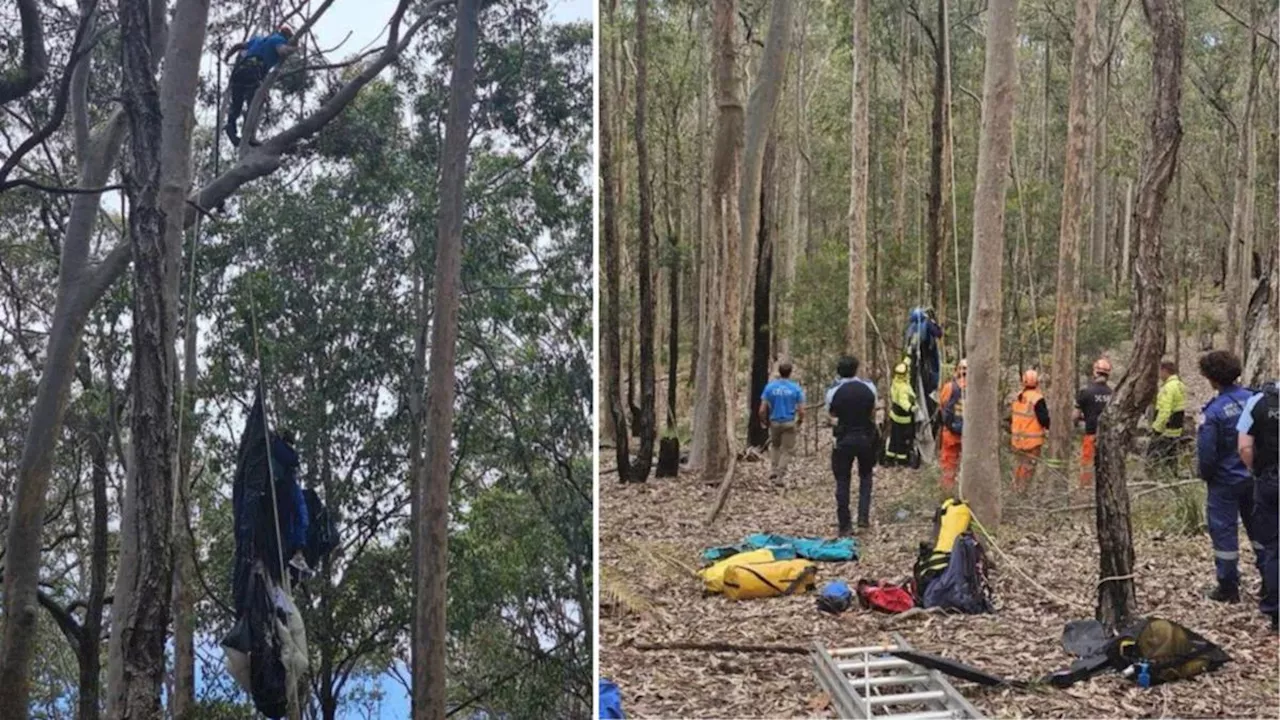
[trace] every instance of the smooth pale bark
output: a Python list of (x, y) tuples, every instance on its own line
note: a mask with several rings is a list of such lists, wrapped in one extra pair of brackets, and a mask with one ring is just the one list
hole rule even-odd
[[(795, 0), (772, 0), (769, 27), (759, 65), (759, 71), (749, 99), (745, 121), (745, 146), (742, 156), (741, 182), (739, 188), (739, 210), (741, 227), (738, 287), (726, 302), (726, 310), (737, 309), (734, 319), (742, 316), (743, 301), (751, 292), (755, 272), (756, 240), (760, 219), (760, 193), (765, 149), (780, 96), (790, 48)], [(735, 361), (729, 372), (736, 377), (736, 352), (730, 355)], [(732, 347), (737, 345), (736, 335), (730, 342)]]
[[(195, 604), (199, 595), (193, 557), (193, 539), (189, 531), (190, 511), (189, 491), (194, 439), (198, 427), (194, 421), (194, 412), (198, 371), (197, 359), (198, 323), (194, 308), (188, 307), (184, 334), (183, 369), (179, 451), (178, 482), (175, 494), (174, 523), (174, 589), (173, 593), (174, 637), (174, 657), (172, 711), (174, 720), (185, 720), (194, 712), (195, 696), (195, 633), (196, 621)], [(198, 220), (193, 234), (192, 252), (197, 254), (196, 247), (200, 240), (201, 224)], [(188, 282), (194, 287), (195, 277), (193, 273)], [(189, 291), (187, 301), (192, 303), (193, 295)]]
[(435, 291), (425, 421), (424, 461), (421, 474), (415, 478), (415, 490), (422, 499), (422, 512), (414, 520), (415, 545), (419, 550), (415, 594), (413, 672), (413, 720), (442, 720), (446, 715), (446, 683), (448, 536), (449, 493), (453, 429), (463, 224), (465, 215), (465, 189), (472, 106), (475, 98), (479, 0), (458, 0), (450, 96), (441, 161), (436, 260), (433, 286)]
[(1013, 146), (1013, 118), (1017, 77), (1016, 46), (1016, 0), (991, 0), (988, 10), (988, 24), (983, 85), (982, 117), (973, 214), (973, 249), (970, 273), (970, 295), (966, 355), (970, 365), (968, 385), (965, 392), (965, 451), (961, 457), (960, 492), (986, 527), (995, 532), (1001, 521), (1001, 474), (999, 461), (1001, 435), (999, 385), (1001, 374), (1001, 356), (1005, 199)]
[(129, 161), (126, 172), (134, 282), (132, 332), (133, 348), (131, 434), (132, 459), (127, 477), (121, 517), (121, 551), (112, 610), (111, 634), (108, 651), (107, 718), (160, 718), (173, 581), (172, 548), (174, 482), (178, 465), (174, 397), (178, 372), (175, 349), (185, 201), (191, 174), (190, 160), (195, 101), (209, 8), (207, 0), (181, 0), (176, 6), (159, 84), (154, 75), (153, 45), (157, 40), (147, 0), (127, 0), (121, 3), (125, 111), (129, 128)]
[(848, 288), (845, 345), (847, 352), (860, 359), (867, 360), (866, 318), (867, 314), (867, 206), (869, 122), (868, 103), (868, 70), (870, 55), (870, 29), (869, 0), (855, 0), (853, 10), (853, 69), (851, 115), (851, 179), (848, 242)]
[[(101, 264), (89, 264), (91, 241), (100, 209), (101, 194), (87, 193), (73, 195), (61, 245), (57, 293), (45, 353), (44, 366), (31, 414), (18, 469), (8, 527), (4, 576), (4, 633), (0, 656), (0, 717), (22, 720), (28, 716), (29, 670), (35, 644), (37, 595), (44, 510), (53, 459), (80, 351), (82, 334), (89, 312), (130, 261), (129, 244), (119, 243)], [(76, 134), (80, 188), (98, 188), (107, 182), (124, 138), (125, 120), (123, 112), (113, 112), (94, 133)], [(73, 82), (72, 106), (78, 117), (77, 125), (88, 123), (86, 81)], [(88, 73), (87, 62), (76, 65), (77, 80)]]
[(651, 469), (656, 432), (655, 414), (654, 297), (651, 259), (653, 239), (653, 202), (646, 132), (647, 48), (648, 0), (636, 0), (636, 33), (635, 64), (636, 68), (634, 129), (637, 152), (637, 186), (639, 198), (639, 233), (637, 255), (639, 335), (640, 393), (639, 415), (636, 430), (638, 436), (637, 455), (628, 480), (639, 483), (647, 480)]
[(705, 356), (698, 359), (707, 366), (700, 370), (695, 412), (695, 432), (704, 436), (691, 449), (690, 466), (701, 470), (707, 479), (722, 475), (729, 468), (732, 442), (732, 429), (728, 421), (734, 381), (730, 369), (735, 368), (738, 308), (735, 297), (739, 289), (741, 228), (738, 203), (741, 172), (743, 116), (735, 39), (737, 0), (713, 0), (714, 87), (717, 110), (715, 139), (713, 151), (709, 217), (702, 272), (706, 290), (706, 311), (701, 324), (707, 334)]
[(791, 358), (795, 300), (795, 283), (798, 255), (804, 243), (804, 188), (805, 160), (802, 152), (806, 119), (804, 110), (805, 42), (808, 13), (808, 4), (802, 4), (797, 21), (795, 57), (795, 73), (793, 79), (795, 124), (792, 151), (793, 164), (789, 198), (788, 231), (778, 238), (780, 268), (781, 282), (776, 284), (778, 326), (775, 333), (779, 358)]
[(1076, 342), (1079, 305), (1081, 244), (1084, 225), (1085, 200), (1088, 196), (1090, 177), (1082, 168), (1091, 132), (1089, 107), (1090, 85), (1093, 75), (1091, 49), (1099, 0), (1076, 0), (1067, 127), (1067, 144), (1064, 166), (1059, 230), (1056, 302), (1052, 356), (1053, 381), (1049, 386), (1048, 401), (1050, 417), (1061, 419), (1050, 426), (1048, 452), (1050, 457), (1065, 458), (1070, 456), (1074, 424), (1065, 420), (1073, 415), (1076, 378)]
[(1147, 151), (1143, 162), (1135, 218), (1136, 223), (1133, 309), (1134, 347), (1131, 358), (1099, 423), (1096, 463), (1096, 524), (1100, 552), (1096, 615), (1108, 628), (1122, 627), (1136, 612), (1133, 547), (1125, 459), (1139, 419), (1156, 395), (1158, 364), (1164, 349), (1165, 331), (1164, 282), (1161, 263), (1163, 214), (1169, 187), (1176, 171), (1182, 134), (1180, 112), (1185, 25), (1175, 0), (1143, 0), (1143, 7), (1153, 34), (1152, 53), (1153, 95), (1149, 113)]

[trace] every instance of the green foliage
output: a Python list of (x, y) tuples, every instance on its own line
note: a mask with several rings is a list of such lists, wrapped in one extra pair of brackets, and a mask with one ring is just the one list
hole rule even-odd
[(847, 316), (847, 248), (842, 241), (833, 239), (824, 243), (810, 256), (797, 263), (796, 285), (793, 290), (794, 312), (794, 325), (792, 329), (797, 367), (804, 367), (808, 378), (823, 378), (831, 374), (836, 360), (842, 352), (845, 321)]

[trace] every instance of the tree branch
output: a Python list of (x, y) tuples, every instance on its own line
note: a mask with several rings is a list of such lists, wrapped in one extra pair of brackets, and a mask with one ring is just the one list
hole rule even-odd
[(63, 634), (71, 645), (74, 652), (79, 656), (80, 645), (82, 629), (68, 609), (63, 609), (46, 592), (37, 590), (37, 599), (39, 604), (47, 610)]
[(27, 95), (43, 81), (48, 69), (48, 58), (45, 46), (42, 22), (37, 0), (17, 0), (23, 43), (23, 52), (22, 65), (15, 71), (0, 72), (0, 106)]
[[(78, 23), (67, 65), (58, 87), (53, 110), (48, 120), (41, 128), (26, 139), (0, 167), (0, 182), (4, 181), (25, 155), (44, 141), (63, 123), (71, 93), (72, 81), (75, 76), (75, 71), (81, 60), (87, 56), (92, 44), (84, 41), (84, 37), (94, 17), (97, 0), (91, 0)], [(0, 105), (4, 104), (4, 81), (0, 81)], [(12, 186), (0, 185), (0, 192)], [(19, 0), (20, 9), (26, 0)], [(47, 71), (47, 57), (43, 61)], [(39, 21), (37, 16), (36, 21), (38, 27)]]

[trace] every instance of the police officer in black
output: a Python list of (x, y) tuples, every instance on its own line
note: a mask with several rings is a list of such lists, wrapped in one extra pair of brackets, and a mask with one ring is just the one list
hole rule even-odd
[(1252, 471), (1254, 478), (1254, 523), (1257, 536), (1254, 552), (1260, 551), (1263, 587), (1259, 606), (1262, 613), (1270, 618), (1272, 631), (1277, 632), (1277, 620), (1280, 603), (1280, 509), (1278, 502), (1278, 466), (1280, 462), (1280, 398), (1275, 381), (1265, 385), (1262, 391), (1251, 398), (1237, 424), (1238, 451), (1241, 459)]
[(837, 364), (838, 379), (826, 392), (826, 404), (828, 412), (835, 425), (833, 432), (835, 442), (832, 451), (832, 467), (836, 482), (837, 517), (840, 535), (850, 535), (852, 531), (849, 505), (852, 465), (855, 460), (858, 464), (859, 486), (858, 515), (857, 523), (859, 528), (868, 528), (872, 486), (872, 472), (877, 455), (878, 435), (874, 418), (874, 409), (877, 395), (874, 384), (857, 376), (859, 361), (852, 356), (844, 356)]

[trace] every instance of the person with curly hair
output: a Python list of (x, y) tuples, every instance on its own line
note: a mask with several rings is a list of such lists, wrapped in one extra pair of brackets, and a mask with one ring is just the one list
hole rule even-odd
[(1239, 603), (1238, 528), (1241, 521), (1253, 545), (1259, 572), (1263, 573), (1261, 544), (1255, 527), (1253, 478), (1239, 455), (1237, 443), (1237, 423), (1253, 393), (1237, 384), (1242, 369), (1240, 360), (1228, 351), (1216, 350), (1199, 357), (1199, 370), (1218, 394), (1202, 409), (1202, 420), (1197, 435), (1197, 455), (1199, 475), (1208, 485), (1206, 515), (1213, 548), (1217, 583), (1208, 593), (1209, 599), (1218, 602)]

